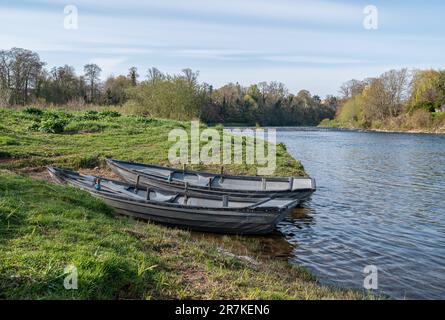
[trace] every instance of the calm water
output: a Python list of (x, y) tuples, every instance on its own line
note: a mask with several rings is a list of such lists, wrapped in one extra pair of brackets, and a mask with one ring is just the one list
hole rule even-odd
[(363, 269), (366, 265), (378, 266), (378, 278), (379, 290), (394, 298), (420, 299), (445, 298), (445, 136), (354, 132), (340, 131), (295, 129), (277, 131), (277, 140), (285, 144), (289, 153), (301, 160), (307, 172), (317, 180), (317, 191), (303, 209), (299, 209), (298, 215), (288, 219), (280, 225), (280, 230), (293, 246), (289, 261), (308, 267), (323, 283), (346, 287), (362, 288), (364, 276)]

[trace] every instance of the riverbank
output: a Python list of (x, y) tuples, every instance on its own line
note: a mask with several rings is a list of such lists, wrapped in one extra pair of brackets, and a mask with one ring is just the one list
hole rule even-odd
[[(54, 185), (47, 181), (43, 169), (44, 165), (54, 165), (72, 169), (107, 174), (103, 161), (105, 157), (168, 165), (167, 156), (171, 143), (166, 141), (169, 130), (180, 127), (189, 130), (188, 123), (105, 113), (51, 111), (45, 115), (32, 109), (26, 112), (0, 109), (0, 256), (0, 299), (186, 299), (360, 299), (368, 297), (357, 291), (336, 289), (319, 285), (304, 268), (292, 266), (285, 261), (261, 257), (261, 245), (256, 237), (223, 237), (223, 241), (213, 241), (209, 238), (197, 238), (187, 231), (114, 216), (112, 210), (86, 193), (69, 187)], [(304, 168), (281, 147), (277, 146), (277, 175), (304, 175)], [(66, 290), (63, 285), (65, 266), (76, 266), (78, 274), (78, 290)], [(224, 167), (227, 172), (239, 174), (255, 174), (255, 168), (247, 165), (233, 165)], [(236, 251), (240, 243), (249, 248), (249, 256)], [(200, 165), (192, 167), (215, 172), (220, 168)]]
[(343, 123), (336, 120), (324, 120), (317, 126), (320, 128), (328, 128), (348, 130), (354, 130), (366, 132), (374, 132), (397, 133), (424, 134), (445, 134), (445, 127), (427, 128), (403, 128), (399, 126), (385, 126), (385, 125), (377, 127), (370, 128), (366, 128), (359, 125), (355, 125), (351, 123)]

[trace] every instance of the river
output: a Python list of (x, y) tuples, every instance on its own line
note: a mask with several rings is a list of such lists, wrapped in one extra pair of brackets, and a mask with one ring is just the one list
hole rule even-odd
[(277, 141), (285, 144), (289, 153), (297, 159), (301, 160), (306, 170), (317, 182), (317, 190), (309, 201), (291, 217), (280, 224), (279, 229), (292, 248), (288, 258), (291, 263), (305, 266), (317, 276), (321, 283), (348, 288), (363, 288), (364, 268), (370, 265), (377, 266), (378, 292), (397, 299), (445, 299), (445, 136), (344, 131), (305, 128), (277, 129)]

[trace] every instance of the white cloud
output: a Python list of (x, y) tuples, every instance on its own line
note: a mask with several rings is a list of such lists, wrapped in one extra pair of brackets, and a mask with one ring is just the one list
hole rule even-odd
[(391, 24), (389, 9), (379, 6), (382, 16), (382, 28), (375, 32), (363, 31), (361, 20), (363, 16), (361, 6), (329, 1), (253, 0), (231, 0), (221, 1), (195, 0), (185, 1), (181, 0), (157, 1), (117, 0), (101, 1), (77, 0), (69, 1), (79, 7), (79, 30), (67, 30), (63, 28), (63, 4), (55, 0), (43, 0), (37, 9), (0, 3), (0, 42), (0, 47), (5, 49), (17, 46), (38, 51), (49, 67), (60, 64), (73, 64), (80, 72), (83, 65), (90, 61), (97, 63), (103, 68), (103, 76), (125, 72), (130, 65), (138, 65), (142, 74), (151, 65), (169, 72), (177, 72), (185, 67), (201, 70), (202, 80), (218, 85), (231, 81), (240, 81), (244, 83), (275, 80), (287, 83), (293, 90), (304, 87), (321, 94), (335, 91), (341, 83), (351, 77), (371, 76), (400, 65), (413, 66), (426, 65), (443, 67), (444, 34), (436, 32), (421, 32), (423, 26), (428, 26), (428, 21), (421, 22), (416, 33), (407, 32), (402, 20), (392, 26), (391, 32), (384, 27)]
[(125, 62), (128, 58), (115, 58), (101, 57), (97, 57), (99, 58), (94, 58), (90, 60), (90, 63), (92, 63), (96, 64), (101, 68), (103, 73), (105, 77), (111, 75), (120, 71), (121, 69), (121, 64)]
[[(247, 0), (243, 1), (237, 0), (215, 0), (211, 1), (205, 0), (166, 0), (162, 1), (152, 0), (141, 1), (137, 0), (128, 0), (124, 1), (116, 0), (101, 1), (79, 0), (71, 2), (78, 6), (80, 10), (84, 7), (98, 11), (111, 9), (125, 11), (129, 9), (150, 14), (150, 12), (167, 12), (187, 14), (191, 14), (198, 16), (213, 15), (265, 19), (278, 19), (281, 21), (307, 21), (329, 23), (340, 23), (361, 21), (363, 6), (330, 1), (314, 0), (278, 0), (274, 1), (266, 0)], [(59, 0), (44, 0), (40, 3), (60, 4)]]

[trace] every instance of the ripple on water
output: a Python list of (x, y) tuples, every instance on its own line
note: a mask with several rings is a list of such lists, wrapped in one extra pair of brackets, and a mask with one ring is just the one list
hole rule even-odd
[(278, 142), (283, 142), (294, 157), (301, 160), (307, 172), (317, 179), (318, 190), (302, 210), (302, 214), (294, 214), (279, 225), (285, 239), (295, 247), (288, 258), (291, 262), (304, 265), (314, 272), (322, 282), (339, 286), (362, 288), (364, 275), (362, 270), (366, 265), (375, 264), (379, 270), (379, 289), (394, 298), (418, 298), (422, 299), (445, 298), (445, 177), (445, 136), (414, 135), (336, 131), (286, 131), (277, 134)]

